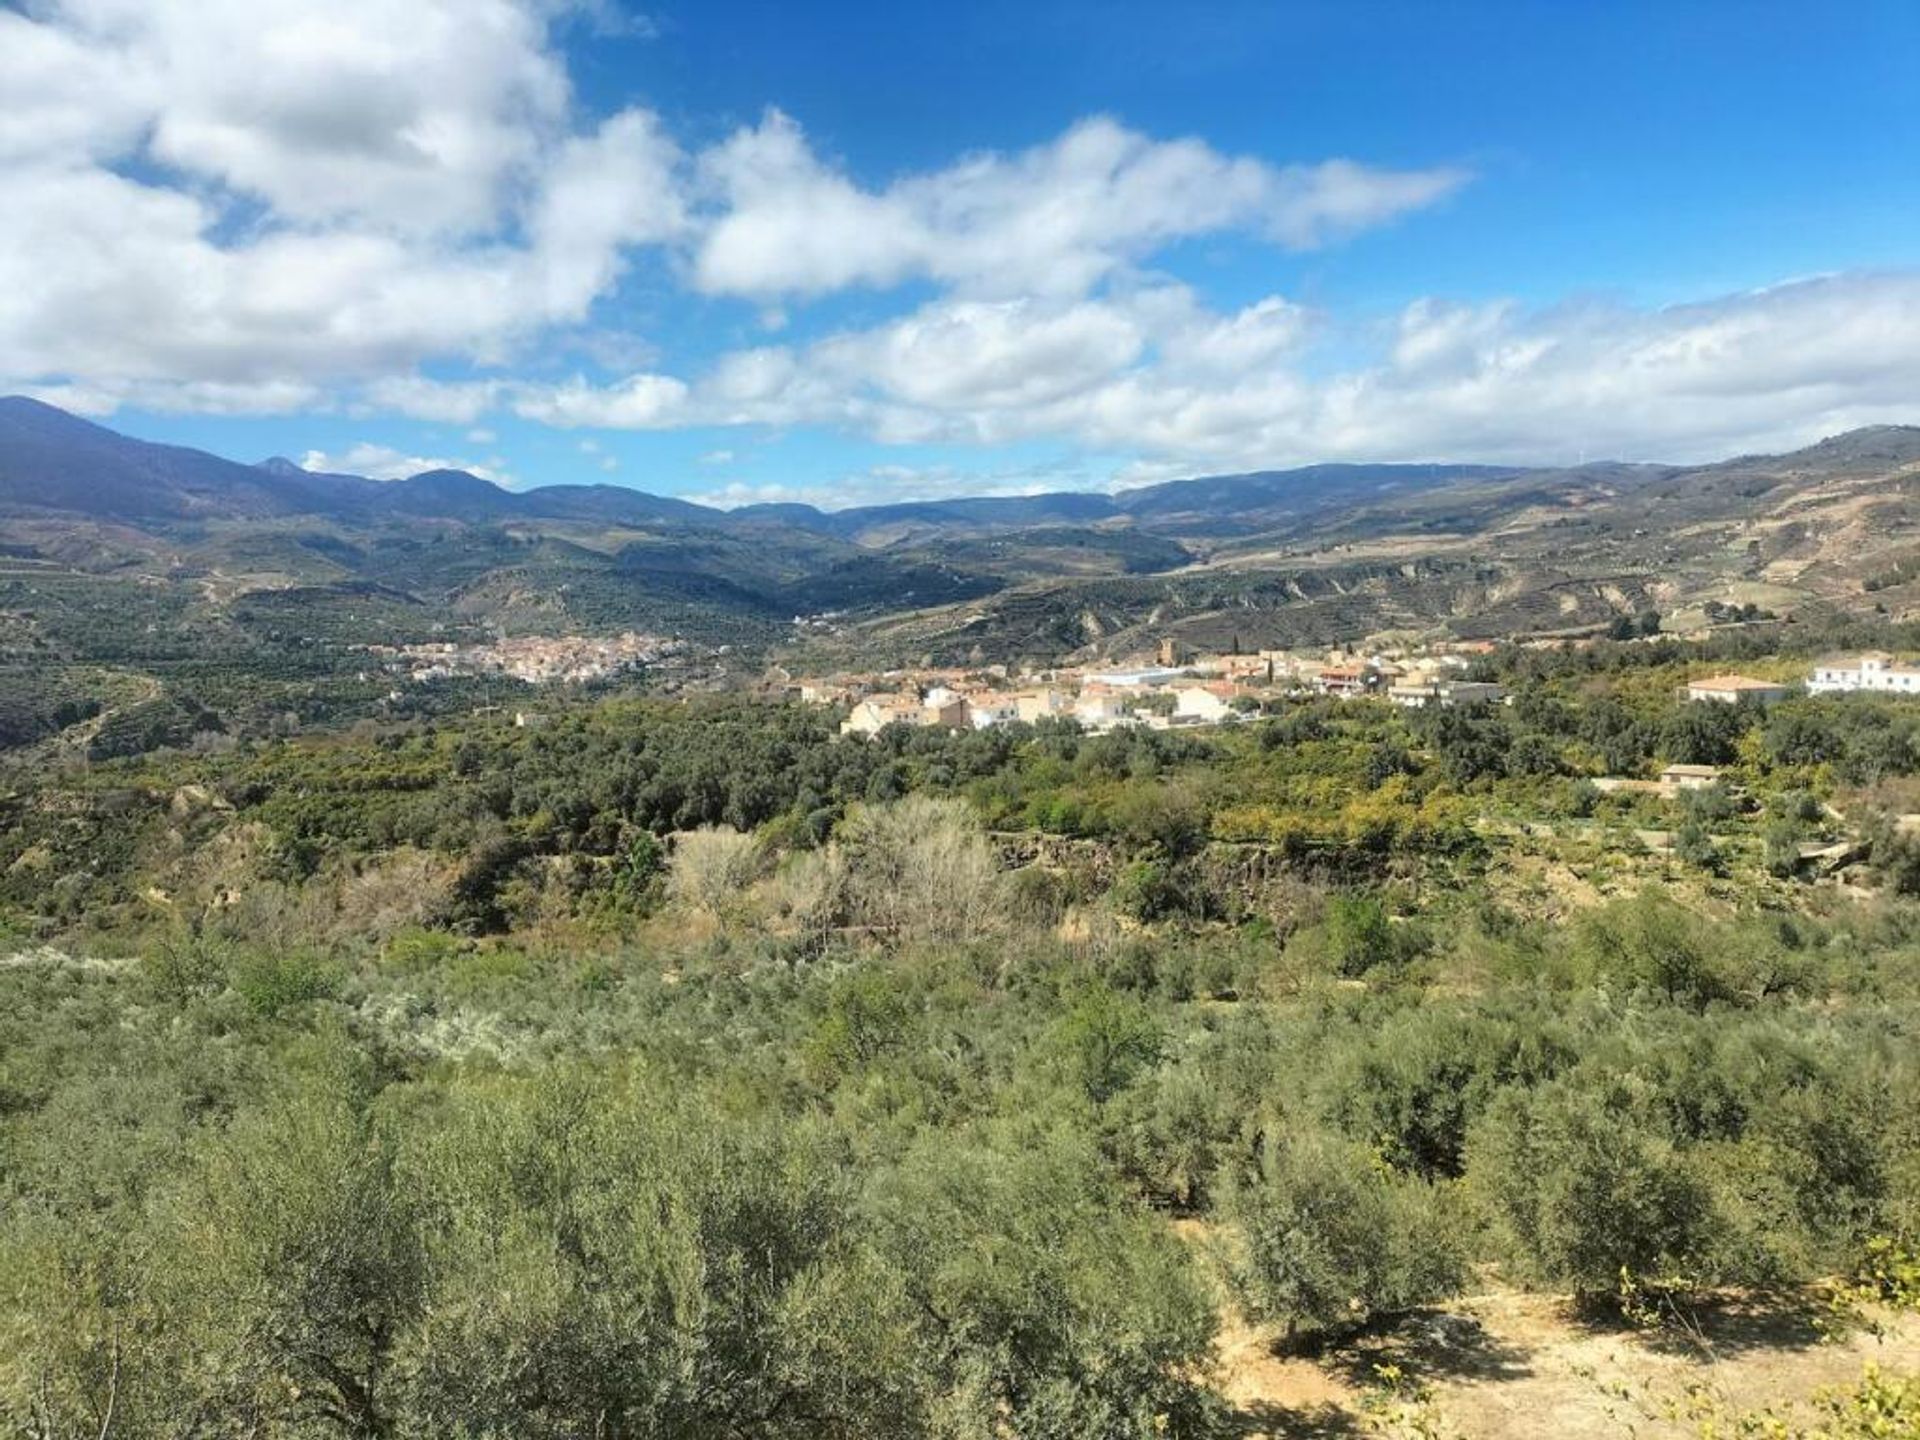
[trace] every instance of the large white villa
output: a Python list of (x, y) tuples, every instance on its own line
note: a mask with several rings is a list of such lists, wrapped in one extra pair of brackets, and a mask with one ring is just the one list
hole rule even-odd
[(1920, 665), (1898, 660), (1884, 652), (1871, 652), (1855, 657), (1831, 657), (1817, 661), (1807, 685), (1808, 692), (1872, 691), (1920, 695)]

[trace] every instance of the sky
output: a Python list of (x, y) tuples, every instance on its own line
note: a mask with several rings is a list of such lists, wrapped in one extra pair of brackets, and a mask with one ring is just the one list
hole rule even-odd
[(1555, 0), (1284, 3), (635, 3), (607, 0), (0, 0), (0, 393), (28, 393), (146, 438), (387, 478), (453, 464), (511, 485), (613, 483), (725, 505), (794, 499), (830, 506), (950, 495), (1092, 489), (1335, 460), (1690, 461), (1796, 446), (1860, 424), (1920, 421), (1920, 4)]

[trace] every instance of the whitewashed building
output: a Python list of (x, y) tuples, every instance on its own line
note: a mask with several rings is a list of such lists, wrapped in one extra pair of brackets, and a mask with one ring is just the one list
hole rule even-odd
[(1869, 652), (1856, 657), (1830, 657), (1817, 661), (1807, 684), (1809, 693), (1864, 691), (1899, 694), (1920, 695), (1920, 665), (1898, 660), (1883, 652)]
[(1690, 681), (1685, 688), (1685, 698), (1692, 702), (1735, 704), (1745, 701), (1764, 705), (1776, 703), (1786, 697), (1789, 688), (1783, 684), (1738, 675), (1722, 675)]
[(1234, 712), (1226, 697), (1221, 692), (1224, 687), (1211, 685), (1194, 685), (1178, 689), (1175, 693), (1174, 718), (1194, 722), (1210, 724), (1222, 722), (1232, 716)]
[(1016, 721), (1020, 718), (1018, 699), (1015, 695), (998, 692), (980, 692), (966, 698), (968, 720), (973, 729), (983, 729)]
[(1502, 686), (1489, 682), (1429, 678), (1392, 684), (1388, 690), (1388, 697), (1393, 703), (1409, 708), (1422, 708), (1430, 706), (1445, 708), (1467, 705), (1499, 703), (1504, 700), (1506, 692)]
[(1129, 721), (1131, 717), (1125, 701), (1118, 696), (1106, 693), (1081, 694), (1074, 707), (1073, 715), (1082, 724), (1090, 728), (1101, 729)]

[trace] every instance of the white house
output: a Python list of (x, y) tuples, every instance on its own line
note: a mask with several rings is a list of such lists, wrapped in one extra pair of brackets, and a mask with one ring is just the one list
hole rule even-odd
[(1488, 682), (1431, 678), (1422, 680), (1397, 683), (1389, 687), (1388, 696), (1393, 703), (1410, 708), (1433, 706), (1448, 708), (1465, 705), (1498, 703), (1504, 699), (1505, 691), (1499, 684)]
[(1088, 683), (1117, 688), (1151, 688), (1178, 679), (1185, 678), (1189, 672), (1184, 669), (1152, 666), (1142, 668), (1089, 673), (1086, 677)]
[(1810, 693), (1865, 691), (1899, 694), (1920, 695), (1920, 665), (1898, 660), (1883, 652), (1870, 652), (1857, 657), (1830, 657), (1817, 661), (1806, 687)]
[(1230, 685), (1191, 685), (1175, 690), (1175, 719), (1201, 723), (1219, 723), (1231, 717), (1234, 713), (1227, 697), (1234, 691)]
[(1018, 699), (1014, 695), (998, 692), (979, 692), (967, 698), (966, 702), (969, 724), (977, 730), (1015, 721), (1020, 718)]
[(1118, 696), (1102, 693), (1081, 695), (1074, 706), (1073, 715), (1083, 725), (1096, 729), (1105, 728), (1127, 721), (1130, 717), (1125, 702)]
[(1782, 684), (1739, 675), (1723, 675), (1689, 681), (1684, 689), (1687, 701), (1733, 704), (1746, 700), (1765, 705), (1772, 704), (1787, 697), (1788, 687)]

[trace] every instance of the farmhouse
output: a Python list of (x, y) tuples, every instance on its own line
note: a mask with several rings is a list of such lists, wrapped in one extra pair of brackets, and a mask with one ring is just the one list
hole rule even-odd
[(1396, 683), (1388, 687), (1388, 697), (1393, 703), (1410, 708), (1438, 707), (1447, 708), (1463, 705), (1498, 703), (1504, 699), (1505, 691), (1500, 685), (1488, 682), (1428, 678)]
[(1786, 697), (1789, 689), (1786, 685), (1735, 674), (1727, 674), (1689, 681), (1683, 689), (1687, 701), (1734, 704), (1746, 701), (1768, 706)]
[(1720, 780), (1720, 770), (1717, 766), (1700, 764), (1669, 764), (1660, 773), (1659, 781), (1662, 789), (1671, 792), (1709, 788)]
[(1855, 657), (1829, 657), (1817, 661), (1806, 686), (1810, 693), (1865, 691), (1900, 694), (1920, 694), (1920, 667), (1911, 662), (1898, 660), (1883, 652), (1871, 652)]

